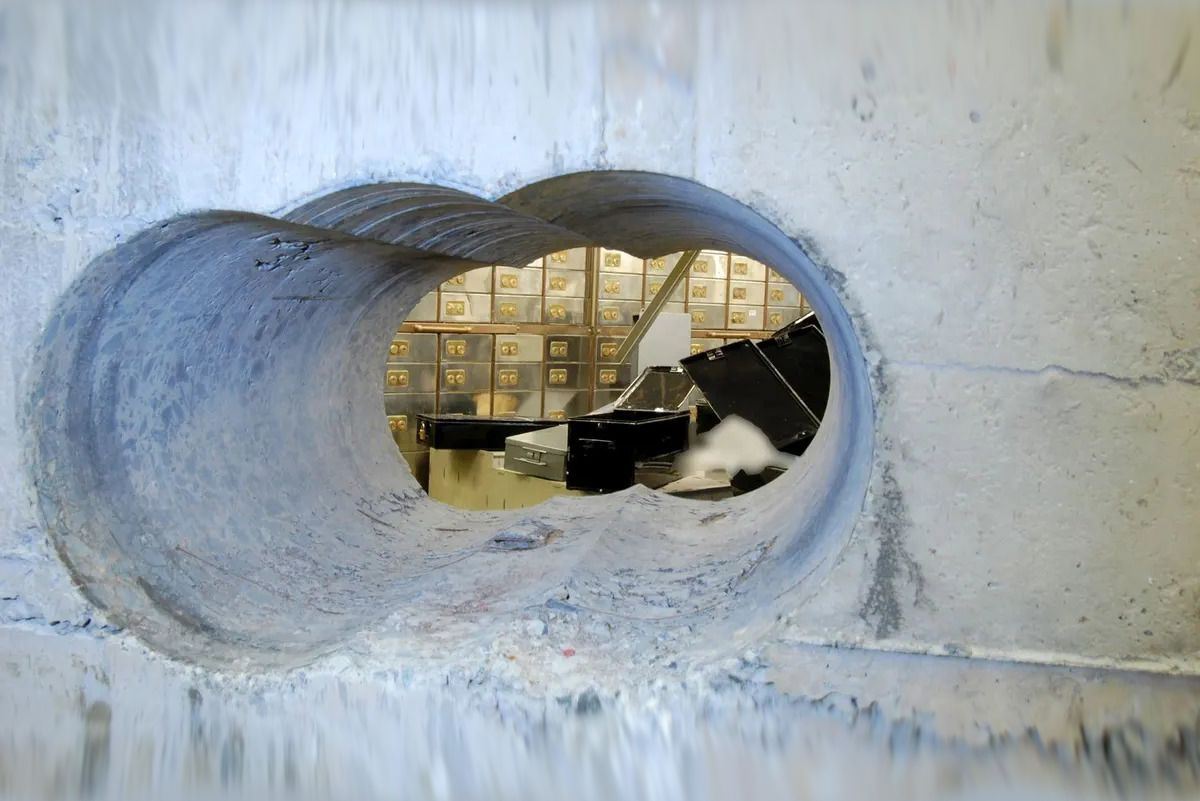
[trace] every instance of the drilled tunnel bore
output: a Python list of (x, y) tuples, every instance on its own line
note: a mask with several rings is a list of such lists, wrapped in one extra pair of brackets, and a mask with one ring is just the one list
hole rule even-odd
[[(62, 298), (45, 332), (25, 419), (39, 507), (57, 549), (87, 596), (113, 619), (168, 655), (211, 664), (294, 665), (335, 649), (365, 629), (402, 638), (451, 621), (470, 639), (526, 610), (568, 595), (576, 609), (611, 617), (647, 634), (682, 621), (723, 641), (749, 617), (766, 619), (819, 581), (848, 536), (863, 499), (872, 450), (872, 409), (863, 359), (849, 319), (823, 273), (784, 232), (739, 202), (690, 181), (646, 173), (577, 173), (533, 184), (495, 203), (441, 187), (399, 184), (358, 187), (316, 199), (281, 219), (227, 211), (190, 215), (160, 224), (95, 260)], [(696, 245), (738, 252), (772, 265), (800, 288), (822, 321), (830, 351), (832, 385), (822, 428), (798, 465), (763, 490), (713, 505), (679, 500), (636, 487), (615, 495), (557, 500), (519, 512), (463, 512), (431, 501), (416, 485), (387, 434), (379, 377), (389, 334), (419, 298), (445, 279), (481, 263), (525, 263), (539, 254), (594, 243), (649, 258)], [(549, 527), (562, 534), (544, 548), (514, 553), (486, 547), (498, 533), (524, 526)]]

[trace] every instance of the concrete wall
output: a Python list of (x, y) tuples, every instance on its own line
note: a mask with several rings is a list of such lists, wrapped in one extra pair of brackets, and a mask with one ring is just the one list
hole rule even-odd
[(1200, 9), (1176, 4), (908, 4), (425, 6), (363, 2), (262, 4), (129, 2), (113, 5), (9, 1), (0, 6), (0, 342), (0, 622), (35, 630), (104, 632), (45, 545), (23, 465), (20, 417), (32, 349), (57, 297), (89, 261), (139, 230), (184, 211), (219, 208), (271, 213), (340, 186), (376, 180), (417, 179), (496, 197), (541, 178), (587, 169), (641, 169), (688, 177), (741, 200), (801, 241), (829, 267), (873, 369), (878, 435), (871, 491), (855, 533), (827, 581), (762, 638), (775, 644), (826, 643), (1195, 674), (1200, 662), (1200, 334), (1200, 57), (1194, 52)]

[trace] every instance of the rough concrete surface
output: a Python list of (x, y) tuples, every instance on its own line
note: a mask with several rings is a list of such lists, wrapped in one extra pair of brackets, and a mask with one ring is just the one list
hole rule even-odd
[[(1200, 783), (1200, 8), (1161, 3), (812, 4), (0, 3), (0, 792), (10, 797), (380, 797), (389, 794), (431, 798), (1194, 796)], [(355, 622), (343, 629), (327, 620), (279, 617), (308, 603), (265, 602), (229, 565), (276, 568), (268, 557), (276, 531), (242, 510), (270, 501), (266, 464), (236, 460), (259, 492), (182, 500), (189, 485), (188, 450), (219, 457), (221, 444), (266, 436), (197, 397), (170, 448), (134, 443), (163, 464), (161, 486), (145, 472), (154, 466), (134, 458), (114, 486), (61, 485), (92, 505), (130, 497), (152, 544), (128, 550), (94, 586), (136, 588), (128, 602), (81, 594), (55, 552), (46, 515), (49, 444), (31, 411), (51, 364), (54, 316), (69, 308), (70, 287), (98, 257), (177, 216), (227, 208), (236, 226), (290, 225), (268, 219), (347, 186), (401, 180), (463, 189), (595, 240), (638, 217), (615, 209), (607, 227), (585, 230), (601, 201), (588, 193), (556, 220), (554, 181), (578, 171), (647, 170), (696, 182), (747, 207), (720, 219), (761, 226), (754, 241), (781, 254), (795, 241), (812, 261), (798, 260), (794, 277), (844, 327), (845, 431), (866, 425), (867, 439), (826, 434), (826, 443), (788, 487), (822, 486), (846, 525), (814, 523), (804, 540), (800, 497), (775, 495), (758, 515), (798, 537), (805, 551), (754, 550), (773, 533), (731, 526), (730, 542), (697, 532), (689, 513), (664, 513), (636, 492), (617, 523), (606, 501), (554, 507), (544, 512), (575, 522), (561, 549), (505, 555), (492, 587), (512, 602), (484, 608), (474, 556), (416, 593), (388, 585), (396, 567), (365, 559), (361, 595), (353, 579), (328, 586)], [(288, 317), (279, 326), (311, 337), (328, 385), (366, 381), (369, 363), (337, 363), (446, 258), (396, 265), (396, 245), (373, 244), (374, 262), (330, 268), (375, 304), (335, 342)], [(219, 248), (164, 263), (124, 299), (153, 318), (188, 328), (190, 292), (210, 281), (238, 309), (233, 277), (246, 265)], [(665, 623), (641, 612), (667, 602), (636, 594), (659, 566), (723, 565), (734, 587), (713, 629), (704, 608)], [(167, 342), (160, 356), (179, 357), (225, 378), (202, 386), (265, 405), (284, 397), (284, 385), (255, 391), (200, 341)], [(135, 555), (188, 547), (181, 508), (207, 533), (205, 555), (228, 560), (220, 592), (187, 583), (205, 571)], [(54, 373), (82, 404), (53, 408), (63, 419), (139, 410), (163, 383), (107, 407), (85, 381)], [(165, 585), (232, 634), (195, 638), (197, 617), (154, 631)], [(532, 577), (530, 555), (575, 578), (590, 605), (572, 604)], [(302, 439), (304, 414), (364, 441), (372, 422), (338, 418), (336, 397), (286, 423)], [(426, 539), (387, 541), (378, 554), (407, 559), (437, 539), (420, 513), (400, 522)], [(839, 483), (829, 464), (868, 440), (867, 484)], [(297, 661), (264, 658), (260, 633), (301, 629)], [(365, 474), (399, 464), (381, 451), (320, 454)], [(411, 287), (371, 295), (368, 272), (413, 275)], [(433, 562), (496, 529), (472, 520)], [(111, 318), (128, 329), (127, 348), (148, 352), (133, 310)], [(86, 530), (91, 542), (116, 541), (119, 525)], [(648, 520), (671, 518), (660, 538), (641, 537)], [(314, 232), (318, 252), (337, 250), (343, 240)], [(320, 480), (322, 464), (280, 463)], [(172, 277), (171, 264), (194, 265), (194, 281)], [(301, 364), (302, 340), (277, 355)], [(205, 643), (250, 645), (242, 656)]]

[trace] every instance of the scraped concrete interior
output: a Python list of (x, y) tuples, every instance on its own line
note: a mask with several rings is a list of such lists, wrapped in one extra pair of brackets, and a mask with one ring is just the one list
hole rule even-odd
[[(1200, 57), (1200, 8), (1168, 3), (641, 4), (114, 3), (0, 2), (0, 612), (0, 797), (305, 797), (552, 798), (859, 797), (1194, 796), (1200, 786), (1200, 388)], [(378, 377), (390, 328), (426, 289), (467, 266), (597, 242), (650, 256), (701, 241), (746, 253), (788, 271), (830, 329), (836, 376), (826, 422), (802, 465), (741, 501), (691, 505), (643, 492), (551, 503), (521, 514), (469, 513), (432, 504), (411, 482), (381, 419)], [(516, 530), (546, 544), (518, 552), (491, 548), (494, 535)]]
[[(798, 245), (745, 206), (688, 181), (645, 173), (604, 172), (569, 175), (532, 185), (496, 205), (444, 189), (406, 185), (369, 186), (334, 193), (279, 220), (232, 213), (195, 214), (157, 225), (98, 259), (66, 294), (47, 327), (28, 417), (40, 509), (55, 545), (85, 594), (110, 618), (168, 654), (210, 663), (265, 664), (305, 662), (390, 617), (481, 619), (470, 639), (494, 636), (484, 623), (552, 604), (613, 615), (653, 637), (666, 626), (698, 628), (700, 640), (730, 643), (729, 609), (772, 621), (821, 578), (844, 545), (864, 498), (872, 447), (873, 419), (865, 362), (848, 317), (825, 279)], [(710, 506), (637, 488), (605, 498), (557, 500), (531, 510), (488, 514), (459, 511), (428, 499), (382, 432), (380, 368), (394, 323), (431, 289), (468, 266), (462, 258), (517, 264), (582, 242), (597, 242), (649, 257), (677, 250), (682, 241), (736, 250), (772, 264), (806, 290), (830, 340), (833, 386), (824, 425), (798, 465), (761, 492)], [(586, 235), (542, 222), (551, 211), (586, 230)]]

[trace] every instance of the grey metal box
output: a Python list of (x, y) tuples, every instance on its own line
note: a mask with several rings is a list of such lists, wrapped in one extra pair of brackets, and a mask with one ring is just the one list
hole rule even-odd
[(598, 277), (597, 294), (602, 301), (615, 300), (642, 300), (642, 276), (633, 274), (625, 274), (613, 272), (601, 272)]
[(490, 322), (492, 311), (491, 307), (493, 296), (489, 293), (463, 293), (442, 291), (441, 298), (440, 319), (445, 322)]
[[(647, 301), (651, 300), (659, 293), (665, 281), (665, 275), (656, 275), (652, 273), (645, 276), (645, 298)], [(685, 295), (686, 291), (685, 282), (680, 282), (670, 296), (671, 300), (681, 302), (685, 300)]]
[(575, 297), (546, 297), (545, 302), (545, 308), (544, 321), (548, 324), (582, 325), (586, 323), (585, 302), (583, 298)]
[(640, 301), (600, 300), (597, 310), (596, 325), (601, 326), (627, 326), (633, 324), (634, 316), (640, 313), (642, 306)]
[(690, 303), (711, 304), (724, 304), (726, 300), (726, 282), (723, 280), (703, 279), (692, 276), (688, 282), (688, 297)]
[(393, 363), (404, 363), (408, 362), (425, 363), (437, 362), (437, 335), (429, 333), (419, 333), (397, 332), (389, 345), (388, 362)]
[(565, 481), (567, 446), (567, 434), (568, 426), (566, 424), (531, 432), (508, 437), (505, 442), (504, 466), (506, 470), (556, 481)]
[(621, 388), (629, 385), (633, 376), (633, 369), (631, 364), (620, 364), (598, 365), (596, 372), (596, 390)]
[(599, 337), (596, 341), (596, 361), (600, 363), (616, 363), (616, 356), (620, 346), (623, 341), (624, 337)]
[(435, 394), (384, 395), (386, 415), (389, 427), (395, 441), (402, 451), (417, 450), (421, 447), (416, 439), (416, 418), (418, 414), (431, 414), (436, 410), (437, 398)]
[(588, 361), (588, 350), (590, 338), (583, 335), (567, 335), (551, 334), (545, 338), (545, 353), (544, 360), (548, 362), (569, 362), (580, 363)]
[(542, 321), (542, 296), (538, 295), (509, 295), (497, 294), (494, 299), (494, 322), (507, 324), (518, 323), (538, 323)]
[(800, 295), (798, 290), (794, 286), (787, 284), (776, 283), (769, 285), (767, 293), (767, 300), (770, 305), (783, 306), (800, 306)]
[(510, 391), (506, 388), (499, 388), (493, 393), (492, 404), (492, 415), (496, 417), (509, 416), (515, 416), (536, 418), (542, 416), (542, 394), (540, 390), (526, 391)]
[(803, 316), (805, 312), (801, 307), (768, 307), (765, 329), (773, 331), (778, 330)]
[(618, 273), (641, 274), (644, 268), (642, 259), (620, 251), (601, 249), (599, 253), (600, 270), (605, 272)]
[(665, 277), (682, 257), (682, 253), (676, 253), (663, 256), (644, 260), (644, 270), (647, 275), (657, 275)]
[(507, 392), (532, 391), (540, 390), (542, 385), (542, 365), (536, 361), (526, 363), (502, 363), (496, 365), (495, 374), (495, 389)]
[(490, 360), (485, 362), (451, 362), (443, 361), (440, 378), (440, 387), (442, 392), (451, 392), (468, 393), (480, 391), (490, 391), (492, 380), (492, 368)]
[(489, 334), (440, 334), (442, 362), (490, 363), (492, 357), (493, 337)]
[(764, 313), (761, 306), (729, 305), (727, 328), (742, 330), (762, 330), (764, 326)]
[(760, 262), (734, 254), (731, 259), (730, 276), (731, 280), (746, 280), (760, 282), (764, 281), (766, 277), (766, 267)]
[(541, 295), (543, 290), (542, 281), (543, 271), (539, 268), (530, 267), (520, 268), (501, 266), (496, 266), (495, 273), (494, 290), (496, 294), (537, 295)]
[(586, 290), (586, 273), (582, 271), (548, 269), (546, 272), (545, 295), (549, 297), (584, 297)]
[(405, 394), (414, 393), (431, 393), (436, 391), (436, 382), (437, 378), (436, 365), (431, 363), (417, 364), (409, 364), (389, 364), (384, 377), (384, 392)]
[(763, 305), (765, 301), (766, 289), (766, 283), (759, 281), (731, 280), (729, 287), (729, 300), (730, 304)]
[(693, 328), (721, 328), (725, 326), (726, 307), (722, 305), (689, 304), (688, 308)]
[(713, 251), (703, 251), (698, 256), (690, 269), (692, 278), (709, 279), (722, 279), (727, 277), (728, 261), (727, 254)]
[(495, 358), (498, 363), (529, 362), (537, 362), (541, 360), (543, 347), (543, 336), (539, 334), (498, 334), (495, 338)]
[(545, 267), (553, 269), (559, 269), (582, 270), (586, 269), (587, 248), (577, 248), (569, 250), (553, 252), (545, 258)]
[(547, 363), (545, 367), (545, 378), (543, 385), (548, 388), (559, 389), (575, 389), (588, 387), (590, 378), (590, 365), (575, 363)]
[(492, 267), (482, 267), (457, 275), (442, 284), (443, 291), (454, 292), (481, 293), (491, 292), (492, 283)]

